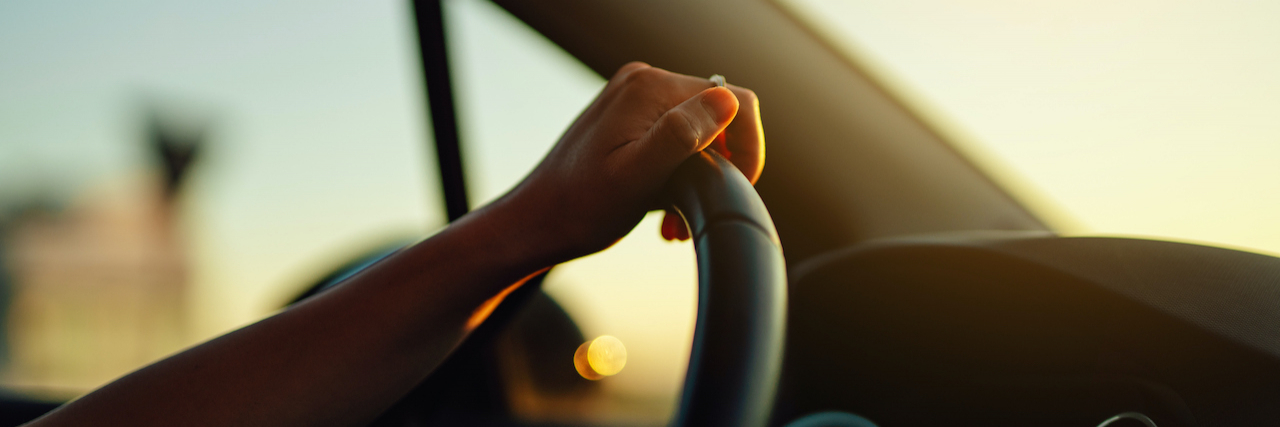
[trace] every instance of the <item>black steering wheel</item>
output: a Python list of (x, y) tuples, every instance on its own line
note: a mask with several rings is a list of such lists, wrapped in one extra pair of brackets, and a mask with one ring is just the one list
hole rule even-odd
[[(695, 247), (698, 265), (698, 309), (692, 349), (680, 404), (673, 426), (763, 426), (768, 422), (780, 372), (786, 317), (787, 296), (785, 264), (774, 225), (758, 194), (740, 171), (725, 158), (708, 150), (689, 159), (679, 168), (668, 185), (667, 194), (673, 208), (684, 218)], [(462, 405), (489, 414), (503, 412), (500, 392), (493, 390), (495, 369), (484, 360), (494, 352), (494, 339), (518, 317), (520, 309), (532, 301), (546, 305), (539, 277), (512, 293), (490, 317), (436, 371), (372, 425), (389, 426), (474, 423), (475, 420), (450, 413)], [(326, 290), (399, 249), (402, 244), (380, 250), (338, 269), (296, 298), (295, 302)]]
[(685, 220), (693, 240), (698, 264), (698, 309), (691, 356), (680, 405), (674, 426), (764, 426), (768, 421), (780, 371), (785, 327), (787, 290), (784, 259), (774, 225), (760, 198), (750, 183), (727, 159), (709, 150), (686, 161), (671, 180), (669, 192), (673, 206)]

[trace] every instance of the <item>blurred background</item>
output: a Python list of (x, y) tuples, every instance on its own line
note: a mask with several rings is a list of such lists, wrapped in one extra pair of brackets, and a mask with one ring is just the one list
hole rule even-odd
[[(269, 315), (333, 268), (378, 247), (427, 237), (445, 224), (412, 13), (403, 1), (125, 1), (105, 3), (73, 0), (0, 2), (0, 380), (10, 392), (57, 399), (74, 397), (159, 357)], [(1280, 254), (1280, 143), (1280, 26), (1280, 5), (1267, 2), (1075, 1), (1071, 2), (826, 0), (777, 0), (778, 6), (854, 59), (1011, 187), (1023, 188), (1073, 233), (1143, 235)], [(477, 207), (502, 194), (528, 172), (605, 83), (603, 79), (498, 7), (483, 0), (446, 0), (445, 15), (470, 200)], [(658, 238), (658, 216), (653, 214), (615, 248), (553, 269), (545, 287), (589, 336), (614, 335), (628, 347), (627, 368), (599, 383), (606, 394), (628, 403), (608, 417), (664, 421), (673, 409), (688, 357), (695, 299), (692, 248)]]

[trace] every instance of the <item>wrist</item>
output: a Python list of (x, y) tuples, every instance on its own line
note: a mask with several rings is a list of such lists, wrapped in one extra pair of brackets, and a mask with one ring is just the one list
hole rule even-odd
[(473, 249), (486, 252), (500, 265), (515, 269), (521, 274), (529, 274), (574, 258), (567, 239), (556, 230), (552, 223), (555, 215), (546, 204), (530, 203), (511, 193), (467, 215), (451, 227), (467, 228), (466, 235), (473, 237)]

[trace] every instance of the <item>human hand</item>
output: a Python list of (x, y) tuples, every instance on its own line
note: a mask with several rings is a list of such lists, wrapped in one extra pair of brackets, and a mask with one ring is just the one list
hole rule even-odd
[[(764, 160), (764, 149), (763, 134), (759, 117), (759, 105), (754, 93), (747, 89), (729, 86), (736, 94), (744, 92), (747, 97), (737, 96), (741, 99), (750, 99), (748, 106), (750, 115), (737, 118), (722, 132), (715, 137), (708, 148), (716, 151), (740, 169), (748, 180), (753, 184), (757, 181), (762, 171)], [(687, 226), (677, 213), (668, 208), (665, 213), (660, 230), (662, 237), (667, 240), (688, 240), (690, 236)]]
[[(648, 211), (659, 206), (662, 188), (678, 166), (690, 156), (710, 146), (731, 160), (752, 183), (759, 177), (765, 156), (756, 95), (748, 89), (735, 87), (718, 88), (707, 79), (677, 74), (636, 62), (623, 66), (567, 131), (538, 167), (498, 203), (529, 221), (523, 223), (538, 230), (538, 239), (553, 246), (538, 248), (556, 254), (555, 263), (606, 249), (629, 232)], [(663, 236), (678, 238), (685, 225), (670, 212), (664, 220)], [(722, 143), (714, 143), (720, 134)], [(678, 230), (666, 224), (678, 224)]]

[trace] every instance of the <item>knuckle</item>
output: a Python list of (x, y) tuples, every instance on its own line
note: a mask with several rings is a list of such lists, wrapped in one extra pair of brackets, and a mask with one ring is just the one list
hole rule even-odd
[(639, 61), (630, 61), (622, 66), (620, 70), (623, 71), (628, 71), (640, 68), (646, 68), (651, 66), (645, 62)]
[(664, 71), (651, 67), (636, 70), (624, 77), (619, 85), (620, 94), (623, 98), (644, 104), (651, 104), (655, 97), (659, 97), (663, 91), (659, 90), (660, 89)]
[(646, 67), (632, 71), (624, 77), (624, 83), (628, 86), (650, 86), (660, 82), (665, 71), (652, 67)]
[(637, 70), (649, 67), (649, 64), (639, 61), (631, 61), (619, 68), (611, 78), (613, 80), (624, 77)]

